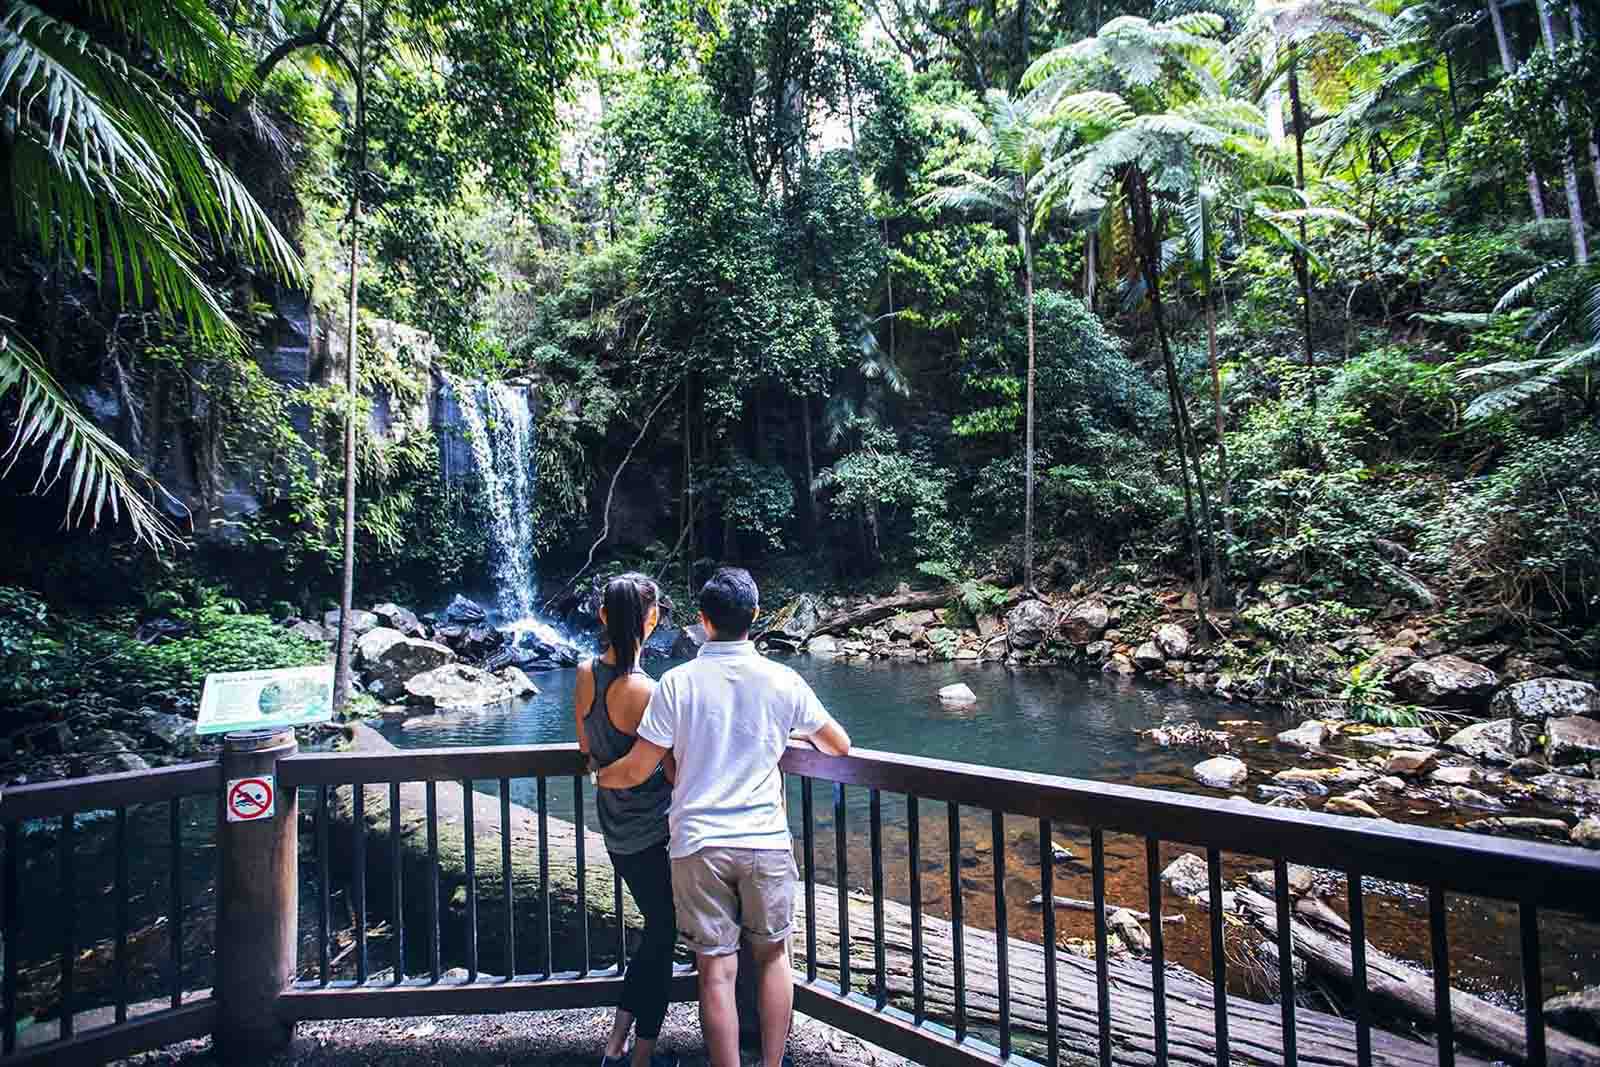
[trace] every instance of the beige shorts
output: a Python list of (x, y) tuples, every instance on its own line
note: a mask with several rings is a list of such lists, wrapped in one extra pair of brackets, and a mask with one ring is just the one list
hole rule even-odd
[(710, 847), (671, 861), (673, 893), (679, 931), (685, 943), (697, 954), (715, 956), (737, 953), (742, 934), (757, 942), (773, 943), (785, 939), (791, 931), (798, 874), (792, 851)]

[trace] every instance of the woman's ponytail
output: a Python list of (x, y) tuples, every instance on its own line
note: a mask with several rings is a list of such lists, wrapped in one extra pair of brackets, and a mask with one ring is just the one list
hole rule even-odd
[(644, 637), (645, 625), (650, 609), (657, 604), (659, 595), (656, 583), (644, 574), (628, 573), (612, 579), (605, 587), (603, 598), (608, 639), (614, 654), (618, 673), (624, 675), (632, 671), (637, 666)]

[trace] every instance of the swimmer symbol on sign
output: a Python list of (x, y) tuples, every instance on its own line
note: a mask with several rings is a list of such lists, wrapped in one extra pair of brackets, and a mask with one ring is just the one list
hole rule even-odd
[(231, 822), (258, 821), (272, 816), (275, 808), (274, 786), (270, 776), (229, 780), (226, 796), (227, 820)]

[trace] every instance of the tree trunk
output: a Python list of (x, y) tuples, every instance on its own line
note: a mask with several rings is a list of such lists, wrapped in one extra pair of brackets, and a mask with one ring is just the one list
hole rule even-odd
[[(1600, 145), (1597, 141), (1592, 128), (1587, 146), (1595, 195), (1597, 204), (1600, 204)], [(1569, 0), (1569, 16), (1571, 33), (1574, 40), (1581, 45), (1585, 40), (1580, 7), (1576, 0)]]
[(1208, 286), (1205, 307), (1209, 364), (1212, 378), (1214, 394), (1215, 426), (1218, 449), (1218, 465), (1220, 506), (1224, 528), (1231, 538), (1232, 533), (1231, 500), (1231, 489), (1225, 441), (1225, 422), (1221, 389), (1216, 329), (1216, 314), (1213, 294)]
[[(1264, 95), (1263, 106), (1265, 112), (1270, 144), (1274, 146), (1280, 146), (1285, 138), (1285, 127), (1281, 93), (1275, 78)], [(1277, 66), (1277, 42), (1275, 29), (1268, 29), (1262, 67), (1271, 72)]]
[[(1584, 217), (1575, 163), (1570, 145), (1565, 148), (1563, 159), (1563, 173), (1575, 261), (1581, 266), (1588, 263), (1588, 251)], [(1558, 46), (1546, 0), (1535, 0), (1538, 11), (1543, 38), (1550, 56), (1554, 57)], [(1566, 107), (1558, 104), (1558, 114), (1564, 126), (1566, 120)]]
[[(1308, 373), (1308, 393), (1312, 407), (1316, 405), (1317, 389), (1314, 377), (1315, 363), (1311, 330), (1311, 300), (1307, 252), (1307, 225), (1303, 216), (1298, 222), (1299, 246), (1295, 254), (1295, 270), (1300, 291), (1305, 360)], [(1297, 75), (1298, 56), (1296, 44), (1291, 43), (1288, 71), (1288, 84), (1290, 93), (1296, 157), (1296, 189), (1300, 192), (1303, 208), (1306, 189), (1303, 146), (1305, 126)]]
[[(1173, 423), (1195, 570), (1194, 579), (1201, 636), (1207, 635), (1209, 624), (1201, 525), (1204, 521), (1207, 537), (1212, 532), (1197, 448), (1190, 456), (1194, 443), (1186, 407), (1182, 400), (1180, 383), (1165, 327), (1159, 280), (1159, 251), (1150, 193), (1143, 173), (1136, 168), (1130, 168), (1125, 182), (1133, 224), (1135, 246), (1147, 287), (1168, 389), (1169, 408)], [(1190, 482), (1191, 458), (1198, 491), (1192, 495)], [(1196, 516), (1194, 496), (1199, 496), (1202, 515)]]
[(1027, 326), (1027, 361), (1025, 431), (1025, 520), (1024, 543), (1024, 587), (1031, 593), (1035, 591), (1034, 572), (1035, 422), (1035, 340), (1033, 262), (1032, 249), (1028, 232), (1029, 212), (1023, 179), (1019, 177), (1018, 182), (1022, 207), (1018, 221), (1018, 234), (1023, 254)]
[[(1499, 6), (1499, 0), (1486, 0), (1486, 5), (1490, 16), (1503, 69), (1508, 74), (1514, 73), (1518, 65), (1512, 53)], [(1539, 179), (1536, 171), (1530, 167), (1526, 175), (1531, 206), (1536, 219), (1542, 222), (1545, 218), (1545, 211)]]
[(890, 595), (849, 610), (831, 614), (814, 629), (809, 636), (845, 632), (853, 628), (870, 624), (903, 612), (942, 608), (950, 604), (957, 594), (956, 588), (946, 586), (936, 590)]
[(1085, 304), (1092, 313), (1095, 307), (1096, 269), (1097, 265), (1098, 239), (1097, 229), (1088, 231), (1086, 237), (1084, 271), (1084, 296)]
[(815, 472), (812, 427), (809, 409), (809, 395), (802, 394), (800, 401), (803, 436), (805, 471), (805, 491), (808, 519), (811, 525), (811, 541), (815, 542), (818, 525), (817, 503), (815, 489)]
[(366, 168), (365, 100), (364, 95), (366, 22), (363, 4), (360, 22), (355, 66), (356, 106), (354, 129), (358, 142), (350, 205), (350, 251), (346, 356), (344, 450), (343, 552), (340, 594), (340, 619), (336, 645), (334, 691), (334, 709), (342, 710), (350, 698), (351, 680), (353, 592), (355, 561), (357, 400), (359, 245), (361, 190)]

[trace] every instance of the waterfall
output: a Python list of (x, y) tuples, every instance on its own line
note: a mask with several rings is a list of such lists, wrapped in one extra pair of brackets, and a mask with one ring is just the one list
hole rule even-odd
[(497, 608), (503, 625), (515, 624), (534, 617), (536, 597), (534, 560), (533, 493), (536, 487), (533, 420), (528, 387), (496, 382), (456, 383), (454, 388), (480, 484), (492, 548)]

